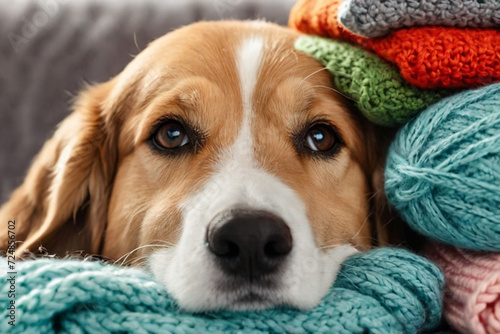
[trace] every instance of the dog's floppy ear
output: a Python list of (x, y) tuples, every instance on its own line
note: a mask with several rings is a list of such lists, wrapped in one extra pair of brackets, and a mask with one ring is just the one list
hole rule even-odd
[[(34, 252), (42, 245), (50, 253), (64, 254), (64, 250), (83, 250), (93, 253), (98, 253), (106, 223), (107, 204), (116, 161), (116, 150), (113, 137), (103, 103), (113, 84), (110, 82), (89, 88), (79, 96), (75, 104), (73, 113), (62, 122), (51, 139), (47, 141), (33, 163), (24, 182), (12, 195), (10, 199), (0, 210), (0, 220), (6, 222), (10, 220), (15, 222), (16, 241), (21, 241), (17, 250), (18, 255), (27, 250)], [(2, 247), (6, 247), (8, 239), (6, 228), (0, 231), (0, 240)]]
[(380, 246), (395, 245), (405, 242), (408, 232), (404, 223), (394, 209), (388, 202), (384, 189), (385, 173), (385, 164), (387, 155), (390, 145), (396, 134), (396, 129), (377, 126), (370, 123), (365, 119), (362, 121), (365, 135), (365, 146), (367, 150), (367, 157), (365, 169), (371, 182), (371, 191), (370, 198), (372, 229), (372, 236), (374, 241), (374, 245)]

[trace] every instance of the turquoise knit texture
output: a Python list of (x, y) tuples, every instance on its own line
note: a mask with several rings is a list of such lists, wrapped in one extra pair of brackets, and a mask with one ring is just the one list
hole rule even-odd
[(388, 199), (410, 226), (419, 232), (433, 239), (456, 246), (477, 250), (500, 251), (500, 84), (494, 84), (479, 89), (467, 91), (442, 100), (429, 108), (401, 129), (392, 145), (387, 159), (385, 187)]
[[(16, 294), (16, 327), (7, 324), (7, 310), (2, 306), (0, 333), (115, 333), (119, 332), (134, 333), (269, 333), (416, 333), (420, 330), (431, 329), (440, 322), (443, 276), (434, 264), (416, 255), (402, 249), (382, 248), (373, 251), (356, 255), (346, 260), (333, 287), (317, 308), (307, 312), (285, 309), (275, 309), (251, 312), (215, 312), (199, 314), (190, 314), (180, 311), (161, 285), (155, 282), (145, 273), (137, 269), (119, 267), (90, 261), (40, 259), (17, 263)], [(8, 305), (7, 292), (10, 285), (5, 283), (8, 275), (2, 274), (3, 285), (0, 294), (0, 305)]]
[(430, 105), (451, 94), (450, 90), (437, 90), (421, 89), (410, 84), (399, 74), (398, 70), (381, 59), (376, 55), (359, 47), (341, 41), (312, 36), (300, 36), (295, 43), (295, 48), (308, 54), (324, 65), (331, 74), (334, 86), (340, 93), (353, 100), (366, 118), (373, 123), (385, 126), (395, 126), (403, 124)]

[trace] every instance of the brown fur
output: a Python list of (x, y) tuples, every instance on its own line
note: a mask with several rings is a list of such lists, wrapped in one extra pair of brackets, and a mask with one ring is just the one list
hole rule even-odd
[[(236, 137), (242, 117), (242, 102), (235, 61), (235, 50), (242, 38), (258, 32), (267, 42), (261, 73), (253, 99), (256, 156), (261, 166), (295, 190), (305, 203), (317, 245), (326, 249), (337, 244), (349, 242), (361, 249), (366, 249), (377, 242), (386, 243), (388, 239), (386, 224), (391, 216), (382, 191), (384, 155), (390, 136), (384, 136), (373, 126), (362, 120), (345, 99), (332, 89), (329, 74), (312, 58), (294, 50), (293, 43), (298, 34), (287, 29), (268, 24), (250, 24), (238, 22), (200, 23), (180, 29), (157, 40), (131, 62), (121, 74), (106, 83), (90, 88), (81, 94), (71, 115), (61, 123), (53, 138), (47, 142), (35, 160), (24, 182), (0, 210), (0, 220), (16, 219), (17, 240), (24, 241), (17, 251), (36, 251), (41, 244), (51, 253), (63, 254), (78, 250), (118, 258), (140, 246), (157, 242), (174, 244), (179, 237), (182, 225), (179, 205), (188, 196), (201, 187), (213, 171), (213, 163), (221, 150), (229, 146)], [(207, 134), (205, 146), (196, 154), (169, 158), (153, 153), (147, 143), (153, 124), (160, 118), (169, 115), (180, 115)], [(314, 159), (297, 154), (289, 134), (313, 117), (321, 117), (332, 122), (338, 128), (346, 146), (333, 160)], [(7, 246), (7, 236), (5, 228), (0, 234), (0, 243)]]

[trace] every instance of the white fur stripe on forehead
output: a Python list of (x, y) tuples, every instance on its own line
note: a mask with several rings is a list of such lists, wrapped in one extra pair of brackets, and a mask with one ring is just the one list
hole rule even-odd
[(254, 36), (244, 39), (238, 50), (237, 61), (238, 75), (240, 79), (241, 94), (243, 99), (244, 115), (248, 117), (251, 110), (253, 92), (259, 76), (260, 65), (262, 58), (262, 51), (264, 47), (264, 42), (261, 36)]
[(238, 50), (237, 57), (237, 66), (245, 115), (248, 116), (248, 112), (251, 107), (251, 102), (254, 89), (257, 82), (259, 72), (261, 63), (263, 47), (263, 40), (261, 36), (254, 36), (244, 39)]
[(263, 47), (263, 40), (261, 36), (252, 36), (243, 40), (237, 51), (237, 67), (239, 79), (242, 100), (243, 112), (243, 120), (238, 137), (233, 148), (232, 156), (237, 155), (237, 159), (245, 160), (240, 162), (252, 164), (252, 160), (253, 142), (250, 127), (252, 111), (252, 103), (253, 93), (258, 80), (261, 63)]

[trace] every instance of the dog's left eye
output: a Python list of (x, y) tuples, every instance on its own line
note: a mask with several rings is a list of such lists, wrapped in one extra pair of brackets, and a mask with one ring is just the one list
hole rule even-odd
[(327, 152), (333, 149), (338, 143), (338, 141), (334, 131), (331, 127), (323, 124), (319, 124), (311, 127), (308, 131), (305, 138), (305, 146), (313, 151), (320, 152)]
[(175, 149), (187, 145), (190, 141), (185, 129), (179, 122), (175, 121), (168, 121), (159, 127), (156, 131), (153, 137), (154, 143), (164, 149)]

